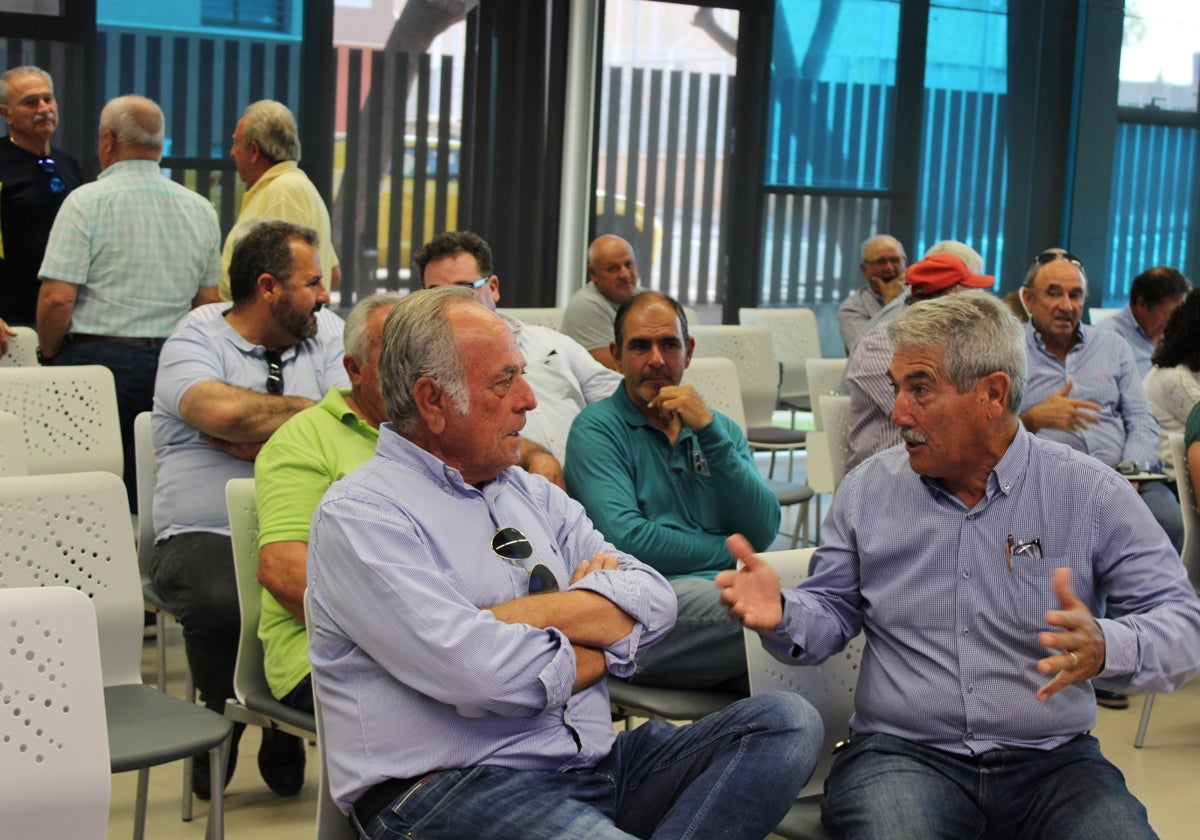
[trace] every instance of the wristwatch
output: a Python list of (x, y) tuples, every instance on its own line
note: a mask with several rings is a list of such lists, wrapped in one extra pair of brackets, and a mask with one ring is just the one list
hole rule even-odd
[(57, 358), (57, 355), (48, 357), (43, 354), (39, 346), (35, 351), (36, 359), (39, 365), (43, 365), (53, 364)]

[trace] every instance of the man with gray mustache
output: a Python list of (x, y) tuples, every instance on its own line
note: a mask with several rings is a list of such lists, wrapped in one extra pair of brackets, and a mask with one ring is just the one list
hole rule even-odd
[(58, 125), (57, 103), (50, 74), (35, 66), (19, 66), (0, 75), (0, 114), (8, 125), (8, 136), (0, 140), (0, 356), (7, 352), (8, 339), (14, 334), (8, 325), (35, 323), (39, 283), (37, 275), (52, 225), (59, 208), (68, 194), (83, 182), (83, 174), (77, 161), (62, 150), (51, 146), (51, 138)]

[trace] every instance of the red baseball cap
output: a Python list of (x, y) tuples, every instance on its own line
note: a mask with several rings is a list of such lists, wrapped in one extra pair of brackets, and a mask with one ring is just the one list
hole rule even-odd
[(961, 259), (949, 253), (938, 253), (926, 257), (908, 267), (905, 276), (905, 281), (912, 289), (913, 296), (924, 297), (943, 292), (957, 285), (963, 285), (974, 288), (991, 289), (995, 284), (995, 276), (972, 273)]

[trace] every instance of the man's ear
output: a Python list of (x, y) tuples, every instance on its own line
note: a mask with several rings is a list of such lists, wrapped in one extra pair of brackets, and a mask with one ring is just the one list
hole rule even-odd
[(988, 418), (994, 420), (999, 418), (1007, 408), (1009, 395), (1011, 391), (1011, 380), (1007, 373), (996, 371), (981, 378), (977, 387), (977, 393), (981, 394), (981, 398), (987, 405)]
[(260, 297), (268, 299), (273, 298), (281, 286), (281, 282), (273, 275), (264, 271), (258, 277), (256, 281), (256, 286)]
[(420, 377), (413, 386), (413, 399), (422, 420), (432, 434), (439, 434), (445, 430), (448, 408), (446, 394), (432, 377)]

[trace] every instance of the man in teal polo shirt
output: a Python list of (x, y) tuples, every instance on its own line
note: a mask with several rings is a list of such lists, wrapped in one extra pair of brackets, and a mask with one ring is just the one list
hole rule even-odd
[(611, 351), (626, 379), (610, 398), (587, 407), (575, 420), (568, 439), (568, 451), (576, 453), (564, 466), (568, 493), (582, 503), (596, 526), (616, 547), (649, 564), (668, 578), (679, 602), (676, 627), (642, 657), (631, 683), (666, 687), (699, 689), (717, 687), (746, 690), (746, 667), (742, 635), (737, 624), (729, 620), (713, 581), (718, 572), (734, 566), (724, 538), (740, 532), (760, 551), (769, 548), (779, 528), (779, 502), (758, 471), (738, 423), (708, 408), (692, 386), (680, 385), (694, 347), (681, 306), (667, 295), (646, 291), (630, 297), (618, 308)]

